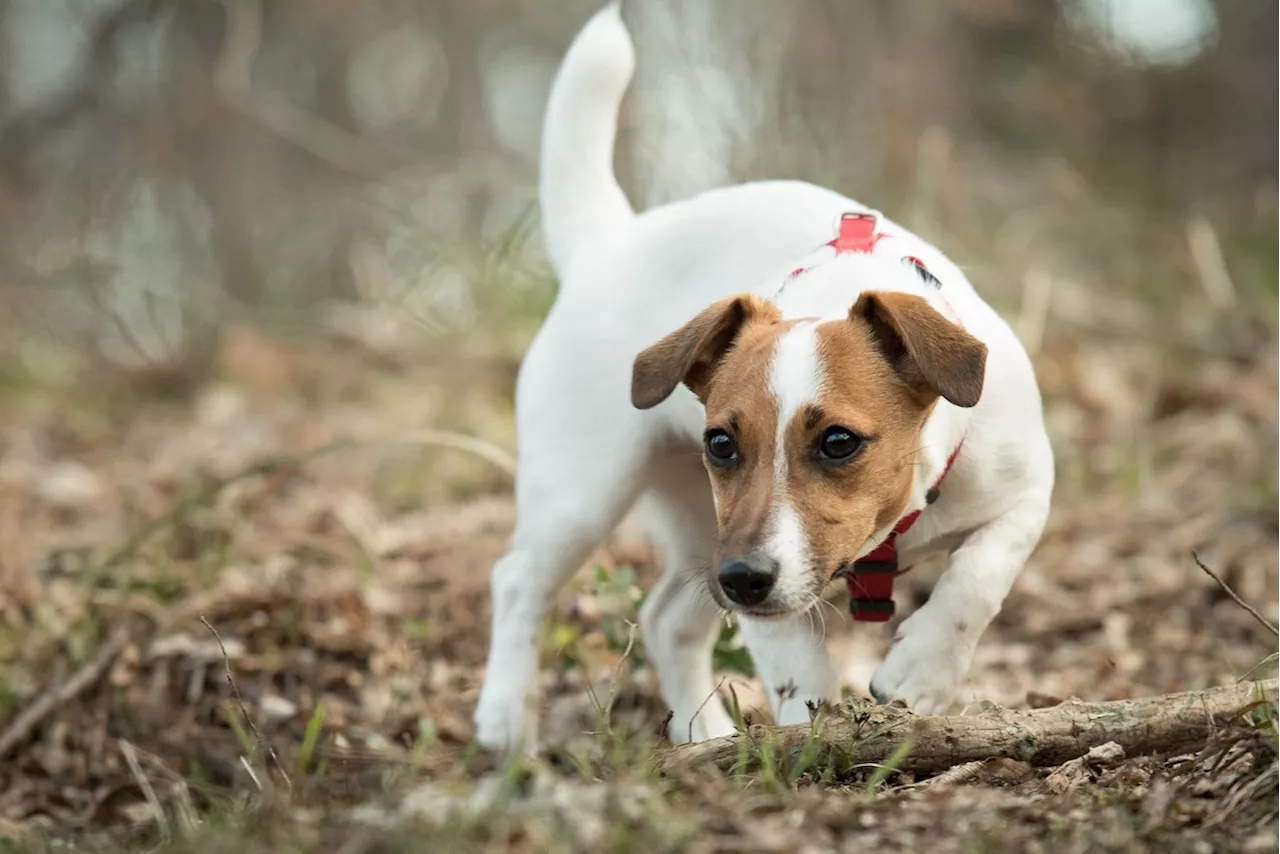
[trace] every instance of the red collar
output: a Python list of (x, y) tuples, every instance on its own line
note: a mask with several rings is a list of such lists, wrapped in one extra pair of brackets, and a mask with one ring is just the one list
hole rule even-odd
[[(850, 597), (850, 612), (855, 621), (887, 622), (894, 614), (893, 588), (896, 575), (909, 569), (899, 567), (896, 545), (897, 537), (907, 532), (922, 514), (923, 508), (912, 511), (898, 521), (884, 541), (872, 551), (852, 564), (845, 577)], [(955, 462), (964, 444), (962, 439), (949, 457), (943, 471), (926, 494), (926, 507), (938, 499), (940, 486)]]
[[(847, 570), (846, 579), (850, 597), (850, 612), (855, 621), (886, 622), (894, 616), (893, 586), (896, 575), (910, 567), (899, 569), (896, 545), (896, 538), (911, 529), (923, 510), (917, 509), (906, 515), (895, 525), (886, 539), (870, 553), (858, 560)], [(848, 253), (871, 253), (885, 235), (877, 230), (877, 216), (872, 213), (846, 213), (841, 216), (837, 237), (826, 244), (835, 250), (836, 256)], [(948, 459), (943, 471), (926, 495), (926, 504), (932, 504), (937, 499), (942, 482), (951, 469), (963, 445), (962, 439)], [(940, 284), (919, 258), (908, 256), (903, 259), (914, 264), (922, 276), (940, 288)], [(812, 267), (801, 267), (794, 270), (784, 282), (784, 286)]]

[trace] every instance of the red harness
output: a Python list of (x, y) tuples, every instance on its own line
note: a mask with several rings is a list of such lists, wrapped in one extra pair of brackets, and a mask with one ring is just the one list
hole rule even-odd
[[(916, 509), (900, 519), (883, 542), (844, 572), (850, 597), (850, 612), (855, 621), (886, 622), (894, 615), (893, 587), (895, 577), (911, 567), (899, 568), (896, 539), (910, 529), (922, 513), (922, 509)], [(871, 253), (884, 235), (877, 231), (876, 215), (868, 213), (848, 213), (841, 216), (838, 236), (827, 244), (839, 255), (854, 252)], [(937, 500), (942, 482), (951, 469), (963, 446), (963, 439), (949, 457), (943, 471), (926, 494), (927, 505)], [(903, 259), (911, 262), (926, 276), (936, 282), (922, 261), (912, 256)], [(802, 267), (793, 271), (786, 281), (790, 281), (812, 268)]]
[[(885, 540), (871, 552), (853, 563), (846, 575), (846, 582), (850, 597), (850, 612), (855, 621), (886, 622), (895, 614), (893, 590), (895, 577), (910, 568), (899, 568), (895, 539), (910, 529), (922, 513), (922, 509), (916, 509), (899, 520)], [(963, 446), (963, 439), (949, 457), (944, 469), (926, 495), (926, 504), (932, 504), (938, 498), (940, 485), (951, 469)]]

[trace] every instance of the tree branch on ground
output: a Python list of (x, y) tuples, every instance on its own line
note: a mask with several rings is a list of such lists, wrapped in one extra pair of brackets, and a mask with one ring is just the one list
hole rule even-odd
[(818, 747), (846, 766), (886, 762), (906, 739), (915, 747), (897, 766), (903, 771), (935, 773), (970, 762), (1001, 758), (1018, 759), (1040, 767), (1055, 766), (1087, 754), (1090, 749), (1114, 741), (1130, 756), (1196, 748), (1217, 730), (1239, 720), (1260, 705), (1277, 703), (1277, 679), (1263, 681), (1131, 700), (1095, 703), (1070, 700), (1051, 708), (1025, 711), (997, 708), (972, 716), (917, 716), (903, 708), (874, 706), (819, 717), (813, 724), (774, 727), (752, 726), (745, 732), (700, 743), (677, 746), (660, 751), (655, 758), (658, 770), (667, 773), (709, 763), (728, 771), (762, 748), (789, 752)]

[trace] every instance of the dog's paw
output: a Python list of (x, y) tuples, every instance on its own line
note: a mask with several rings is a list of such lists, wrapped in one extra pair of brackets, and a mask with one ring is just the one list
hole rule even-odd
[(480, 746), (493, 751), (532, 753), (536, 748), (536, 722), (526, 709), (522, 698), (497, 696), (491, 692), (483, 692), (474, 715), (475, 737)]
[(882, 704), (901, 698), (916, 713), (924, 715), (944, 714), (949, 710), (969, 669), (973, 655), (973, 643), (956, 633), (942, 633), (925, 626), (923, 631), (911, 631), (909, 619), (902, 627), (901, 636), (874, 674), (870, 686), (873, 697)]

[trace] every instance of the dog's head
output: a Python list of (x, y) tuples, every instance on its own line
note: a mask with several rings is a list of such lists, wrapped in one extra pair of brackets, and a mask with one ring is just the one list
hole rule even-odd
[(895, 524), (909, 503), (921, 431), (939, 396), (962, 408), (976, 405), (982, 392), (987, 350), (984, 344), (944, 318), (923, 297), (895, 292), (862, 293), (846, 318), (831, 321), (783, 320), (775, 305), (754, 296), (735, 296), (712, 305), (683, 326), (639, 354), (633, 366), (632, 402), (643, 410), (660, 404), (683, 382), (705, 405), (704, 461), (711, 478), (719, 522), (719, 544), (708, 585), (722, 607), (757, 617), (785, 617), (807, 609), (835, 574), (875, 544), (870, 539)]

